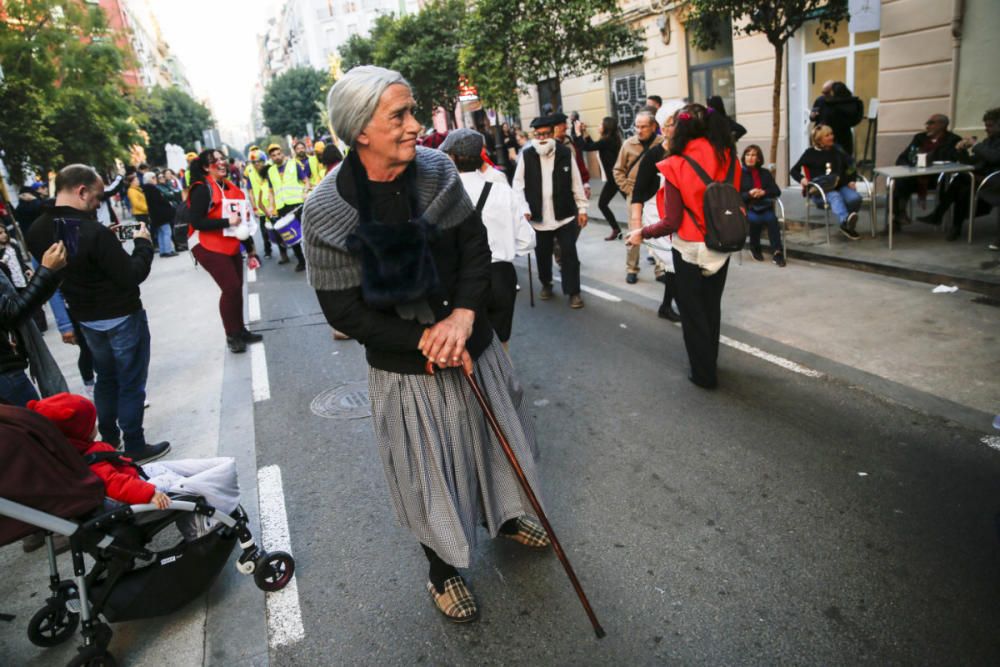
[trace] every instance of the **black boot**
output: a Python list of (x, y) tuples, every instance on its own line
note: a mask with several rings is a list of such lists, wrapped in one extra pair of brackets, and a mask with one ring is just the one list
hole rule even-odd
[(664, 284), (664, 295), (662, 303), (658, 310), (658, 316), (672, 322), (680, 322), (680, 317), (673, 310), (671, 305), (675, 298), (675, 291), (676, 275), (671, 272), (665, 272), (661, 277)]
[(245, 353), (248, 345), (241, 335), (238, 334), (234, 336), (227, 336), (227, 344), (231, 352), (236, 353)]

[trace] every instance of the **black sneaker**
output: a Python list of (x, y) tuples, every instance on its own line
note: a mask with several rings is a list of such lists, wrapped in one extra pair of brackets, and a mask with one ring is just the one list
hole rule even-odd
[(231, 352), (236, 353), (244, 353), (246, 350), (246, 341), (239, 335), (234, 336), (226, 336), (227, 344)]
[(123, 453), (134, 461), (134, 463), (139, 464), (148, 463), (164, 456), (170, 451), (171, 447), (169, 442), (164, 441), (156, 444), (147, 444), (141, 449), (134, 451), (127, 450)]
[(302, 272), (306, 270), (306, 266), (304, 263), (300, 263), (296, 265), (295, 270), (297, 272)]
[(839, 228), (842, 234), (851, 240), (860, 240), (860, 235), (856, 232), (848, 227), (846, 223), (845, 224), (841, 224)]
[(774, 251), (772, 258), (772, 262), (776, 265), (780, 267), (786, 267), (786, 261), (784, 255), (782, 251)]
[(849, 229), (853, 232), (856, 230), (856, 226), (858, 221), (858, 214), (855, 212), (851, 212), (846, 220), (846, 224)]
[(543, 284), (540, 291), (539, 296), (540, 300), (550, 300), (553, 296), (553, 289), (552, 285), (548, 284)]
[(626, 282), (629, 284), (637, 284), (638, 280), (637, 274), (633, 273), (626, 273)]
[(755, 261), (764, 262), (764, 257), (760, 247), (750, 247), (750, 253), (752, 257)]
[(252, 332), (244, 328), (239, 335), (245, 343), (254, 343), (259, 342), (263, 340), (263, 336), (261, 334)]
[(662, 303), (657, 312), (659, 318), (665, 319), (671, 322), (680, 322), (680, 317), (669, 304), (663, 305)]
[(280, 265), (286, 264), (290, 262), (290, 260), (286, 255), (282, 255), (279, 260), (278, 263)]

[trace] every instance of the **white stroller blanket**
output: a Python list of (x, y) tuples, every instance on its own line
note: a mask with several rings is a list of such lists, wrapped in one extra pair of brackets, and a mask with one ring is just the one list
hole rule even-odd
[[(172, 496), (185, 495), (203, 496), (207, 502), (221, 512), (231, 513), (239, 506), (240, 494), (235, 460), (231, 456), (205, 459), (187, 459), (172, 461), (158, 461), (143, 465), (142, 469), (148, 477), (147, 481), (159, 491)], [(178, 522), (178, 528), (188, 542), (209, 532), (216, 522), (199, 514), (186, 514)]]

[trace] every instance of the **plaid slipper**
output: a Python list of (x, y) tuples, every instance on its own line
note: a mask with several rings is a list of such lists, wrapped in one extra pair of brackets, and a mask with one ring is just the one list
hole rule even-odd
[(477, 620), (479, 616), (479, 611), (475, 599), (460, 576), (448, 578), (444, 583), (444, 592), (439, 594), (431, 582), (427, 582), (427, 587), (438, 610), (450, 621), (457, 623), (465, 623)]
[(505, 533), (501, 533), (504, 537), (518, 542), (533, 549), (547, 549), (551, 544), (549, 537), (540, 523), (534, 518), (525, 515), (517, 518), (517, 532), (511, 534)]

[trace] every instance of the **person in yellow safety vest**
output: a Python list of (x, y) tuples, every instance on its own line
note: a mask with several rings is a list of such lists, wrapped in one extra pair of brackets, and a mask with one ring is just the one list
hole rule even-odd
[(267, 230), (263, 227), (263, 223), (270, 218), (270, 213), (273, 209), (272, 202), (272, 194), (267, 175), (268, 166), (266, 158), (260, 148), (249, 152), (249, 163), (245, 171), (245, 175), (250, 186), (250, 197), (256, 215), (261, 222), (261, 234), (263, 239), (264, 257), (269, 259), (272, 255), (272, 242)]
[[(279, 218), (293, 211), (303, 204), (308, 185), (308, 177), (300, 166), (294, 161), (288, 160), (278, 143), (269, 144), (267, 151), (272, 163), (268, 170), (268, 181), (273, 194), (273, 201), (270, 213)], [(303, 250), (300, 243), (291, 247), (298, 261), (295, 271), (305, 271), (305, 259)], [(279, 241), (280, 264), (288, 263), (287, 247)]]
[(304, 171), (309, 185), (307, 191), (319, 184), (325, 174), (321, 168), (316, 155), (308, 155), (306, 144), (300, 140), (294, 144), (297, 165)]

